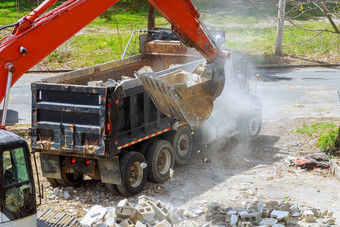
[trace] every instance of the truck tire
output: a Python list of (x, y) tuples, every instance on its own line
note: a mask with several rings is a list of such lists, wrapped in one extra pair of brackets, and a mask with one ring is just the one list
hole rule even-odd
[(261, 114), (254, 114), (248, 118), (244, 120), (243, 125), (242, 127), (241, 125), (241, 131), (240, 139), (244, 140), (252, 141), (257, 139), (260, 133), (262, 125), (262, 118)]
[(165, 181), (169, 179), (170, 177), (170, 169), (173, 168), (174, 164), (174, 153), (172, 145), (168, 141), (164, 140), (155, 140), (151, 145), (147, 153), (147, 158), (146, 156), (148, 167), (148, 179), (153, 182), (160, 183)]
[(191, 131), (188, 127), (184, 126), (182, 126), (176, 131), (169, 132), (165, 137), (165, 139), (171, 143), (174, 149), (174, 154), (175, 160), (177, 164), (185, 164), (189, 159), (190, 158), (193, 147), (193, 139)]
[(117, 185), (113, 184), (106, 184), (106, 185), (108, 189), (111, 193), (112, 194), (116, 196), (120, 195), (120, 193), (117, 187)]
[(69, 186), (76, 186), (82, 183), (83, 181), (83, 174), (67, 173), (66, 173), (65, 169), (65, 165), (61, 165), (61, 179), (56, 179), (59, 185), (66, 187)]
[(60, 186), (58, 182), (57, 183), (57, 179), (51, 178), (46, 178), (47, 180), (53, 188), (56, 187)]
[(146, 163), (145, 157), (140, 153), (136, 152), (129, 152), (125, 154), (124, 154), (122, 158), (120, 160), (120, 165), (122, 181), (122, 185), (117, 185), (117, 188), (120, 193), (125, 196), (132, 196), (137, 194), (142, 191), (146, 182), (147, 178), (147, 168), (142, 169), (141, 165), (142, 163)]

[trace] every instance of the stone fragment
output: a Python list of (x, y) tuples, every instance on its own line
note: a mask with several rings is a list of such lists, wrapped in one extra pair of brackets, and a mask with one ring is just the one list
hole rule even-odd
[(310, 210), (306, 210), (306, 212), (305, 210), (302, 216), (305, 222), (310, 223), (315, 221), (314, 213)]
[(287, 211), (283, 211), (273, 210), (270, 215), (270, 217), (275, 218), (279, 221), (286, 220), (290, 219), (289, 218), (289, 212)]
[(336, 218), (332, 217), (328, 217), (322, 221), (326, 224), (334, 225), (336, 220)]
[(321, 217), (325, 217), (328, 213), (328, 210), (327, 209), (325, 210), (321, 213)]
[(261, 222), (258, 224), (263, 225), (271, 226), (277, 223), (278, 221), (277, 219), (273, 218), (263, 218)]
[(215, 201), (212, 202), (208, 204), (208, 208), (206, 214), (207, 218), (208, 217), (212, 216), (215, 212), (217, 212), (220, 207), (221, 204), (219, 202)]
[(269, 218), (270, 214), (270, 213), (269, 209), (265, 208), (263, 208), (262, 214), (262, 218)]
[(314, 214), (315, 217), (319, 217), (320, 215), (320, 209), (314, 208), (309, 208), (309, 210), (311, 210)]
[(335, 212), (331, 211), (333, 212), (328, 212), (328, 217), (333, 217), (333, 213)]
[(90, 227), (91, 225), (96, 223), (102, 220), (102, 219), (106, 213), (107, 212), (106, 208), (103, 207), (99, 205), (95, 205), (89, 210), (80, 222), (80, 224), (84, 227)]
[(70, 194), (66, 191), (64, 191), (63, 196), (65, 199), (69, 199), (70, 198)]
[(249, 189), (248, 190), (247, 189), (245, 193), (250, 196), (254, 196), (255, 194), (253, 190)]
[(298, 205), (292, 205), (289, 210), (290, 214), (299, 213), (300, 211), (300, 209)]
[(290, 204), (288, 203), (280, 203), (282, 204), (277, 204), (279, 205), (275, 206), (274, 210), (283, 211), (290, 211)]
[(258, 212), (262, 213), (264, 208), (264, 204), (262, 200), (258, 202), (257, 205)]
[(231, 215), (230, 221), (230, 225), (233, 226), (237, 226), (238, 220), (238, 215)]
[(266, 208), (270, 210), (270, 213), (273, 209), (274, 211), (274, 209), (279, 203), (276, 201), (269, 201), (265, 203)]
[(198, 216), (200, 216), (205, 212), (203, 210), (199, 209), (198, 209), (194, 211), (194, 214)]

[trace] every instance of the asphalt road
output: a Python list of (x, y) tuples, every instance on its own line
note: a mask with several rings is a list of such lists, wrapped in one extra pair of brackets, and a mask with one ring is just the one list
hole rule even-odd
[[(340, 117), (340, 99), (336, 91), (340, 91), (340, 69), (303, 69), (281, 70), (264, 70), (255, 72), (262, 75), (262, 79), (251, 86), (255, 87), (255, 94), (262, 98), (263, 106), (263, 118), (265, 121), (276, 120), (283, 118), (306, 117), (311, 118)], [(25, 74), (13, 87), (11, 91), (8, 116), (11, 122), (16, 121), (20, 124), (31, 124), (31, 82), (39, 80), (42, 78), (55, 75), (57, 74)]]

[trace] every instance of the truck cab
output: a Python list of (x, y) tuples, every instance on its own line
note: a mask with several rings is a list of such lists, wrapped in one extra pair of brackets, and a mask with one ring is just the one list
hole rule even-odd
[(36, 214), (37, 210), (34, 180), (30, 159), (29, 149), (26, 141), (13, 133), (5, 130), (0, 130), (0, 209), (0, 227), (31, 226), (36, 226)]

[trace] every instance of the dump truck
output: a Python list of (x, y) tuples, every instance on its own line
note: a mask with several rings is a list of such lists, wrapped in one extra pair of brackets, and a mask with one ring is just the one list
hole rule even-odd
[[(140, 75), (151, 74), (159, 78), (187, 73), (194, 74), (198, 73), (205, 64), (205, 59), (198, 59), (195, 50), (189, 49), (178, 41), (152, 40), (148, 34), (140, 36), (141, 53), (137, 55), (95, 66), (51, 77), (32, 83), (32, 113), (31, 146), (33, 150), (40, 153), (41, 166), (43, 174), (53, 186), (60, 185), (64, 186), (80, 184), (85, 175), (105, 183), (113, 193), (128, 196), (135, 195), (142, 190), (147, 179), (153, 182), (163, 182), (170, 178), (170, 173), (176, 163), (183, 164), (187, 162), (193, 149), (193, 135), (196, 131), (199, 136), (206, 129), (205, 124), (194, 126), (187, 122), (163, 113), (158, 106), (164, 107), (164, 103), (154, 102), (139, 79)], [(249, 123), (249, 135), (255, 136), (259, 134), (260, 124), (254, 129), (254, 123)], [(249, 113), (235, 114), (235, 121), (242, 119), (241, 123), (248, 122), (244, 119)], [(241, 131), (234, 126), (229, 132), (223, 134), (224, 136), (237, 134)], [(249, 121), (259, 123), (258, 113), (256, 118)]]

